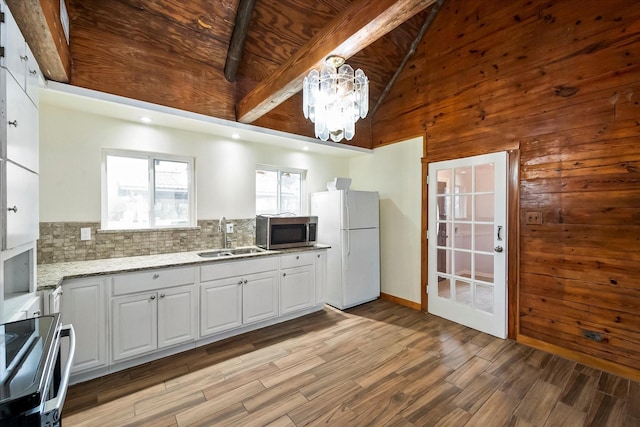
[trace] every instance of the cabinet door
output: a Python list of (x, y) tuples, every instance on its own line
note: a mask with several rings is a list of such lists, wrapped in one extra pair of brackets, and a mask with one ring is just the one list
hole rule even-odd
[(327, 254), (324, 250), (316, 253), (315, 264), (315, 304), (322, 304), (324, 301), (324, 292), (326, 284), (327, 271)]
[(5, 3), (3, 1), (0, 6), (4, 15), (4, 21), (1, 26), (1, 41), (4, 48), (4, 54), (2, 57), (2, 66), (9, 70), (15, 79), (24, 89), (25, 81), (25, 63), (27, 59), (26, 46), (23, 36), (17, 24)]
[(210, 335), (242, 326), (242, 287), (243, 279), (238, 277), (234, 278), (224, 279), (208, 282), (201, 285), (200, 298), (200, 332), (201, 336)]
[(277, 299), (278, 291), (278, 278), (276, 270), (271, 272), (259, 273), (246, 276), (243, 281), (243, 324), (246, 324), (275, 317), (278, 315), (278, 303)]
[(282, 270), (280, 281), (280, 312), (282, 315), (310, 307), (314, 304), (315, 300), (314, 283), (314, 271), (313, 266), (305, 266), (301, 267), (286, 269)]
[(28, 45), (25, 48), (27, 57), (26, 66), (26, 85), (25, 90), (28, 96), (37, 108), (39, 105), (39, 94), (42, 77), (41, 71), (35, 58)]
[(5, 213), (6, 217), (6, 230), (5, 249), (9, 249), (37, 240), (39, 235), (38, 210), (38, 175), (24, 169), (9, 162), (4, 162), (6, 171), (6, 195), (7, 205)]
[(18, 84), (12, 77), (3, 70), (2, 80), (6, 85), (6, 114), (4, 126), (6, 126), (6, 158), (34, 172), (38, 172), (39, 168), (39, 153), (38, 149), (39, 141), (39, 117), (37, 108)]
[[(74, 360), (72, 368), (73, 373), (106, 366), (107, 362), (107, 320), (105, 286), (104, 279), (88, 279), (79, 281), (68, 282), (62, 283), (62, 289), (60, 309), (62, 324), (72, 324), (74, 328), (76, 337), (76, 347)], [(61, 345), (66, 345), (67, 341), (63, 340)], [(66, 349), (62, 354), (67, 354)]]
[(158, 348), (166, 347), (190, 341), (195, 340), (196, 336), (196, 325), (197, 319), (196, 314), (197, 308), (195, 286), (182, 286), (158, 291)]
[(157, 294), (153, 292), (130, 296), (112, 298), (112, 346), (113, 360), (117, 361), (150, 352), (157, 348)]

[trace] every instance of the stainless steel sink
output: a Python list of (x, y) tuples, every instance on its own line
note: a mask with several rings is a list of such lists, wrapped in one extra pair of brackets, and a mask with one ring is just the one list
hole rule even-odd
[(229, 251), (219, 251), (215, 250), (217, 251), (210, 251), (198, 253), (199, 256), (205, 258), (215, 258), (229, 256), (233, 256), (234, 254)]
[(267, 250), (261, 248), (255, 247), (243, 247), (245, 248), (223, 249), (215, 250), (203, 252), (198, 253), (199, 256), (205, 258), (212, 258), (227, 257), (237, 255), (241, 255), (252, 254), (264, 252)]

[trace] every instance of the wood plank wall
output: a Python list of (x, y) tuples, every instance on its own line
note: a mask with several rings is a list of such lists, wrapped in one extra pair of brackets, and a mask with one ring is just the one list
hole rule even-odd
[[(426, 134), (426, 163), (502, 150), (520, 149), (520, 216), (518, 318), (517, 333), (520, 340), (546, 347), (623, 372), (637, 372), (640, 362), (640, 3), (634, 0), (523, 0), (509, 2), (448, 0), (373, 123), (374, 146), (397, 142), (419, 133)], [(527, 212), (541, 212), (543, 224), (527, 224)], [(584, 337), (594, 331), (601, 341)]]

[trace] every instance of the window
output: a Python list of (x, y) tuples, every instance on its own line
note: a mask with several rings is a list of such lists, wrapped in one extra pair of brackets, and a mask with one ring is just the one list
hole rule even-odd
[(302, 212), (302, 198), (304, 183), (306, 172), (302, 170), (286, 169), (264, 166), (258, 166), (256, 169), (256, 214), (279, 214), (290, 213), (299, 216)]
[(106, 150), (103, 153), (102, 229), (140, 229), (170, 227), (186, 227), (195, 225), (194, 198), (194, 159), (149, 153)]

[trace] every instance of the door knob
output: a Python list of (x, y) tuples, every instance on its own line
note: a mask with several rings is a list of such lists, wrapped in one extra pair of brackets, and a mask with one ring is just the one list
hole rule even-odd
[(502, 252), (503, 252), (503, 247), (501, 246), (496, 246), (494, 249), (494, 251), (499, 253)]

